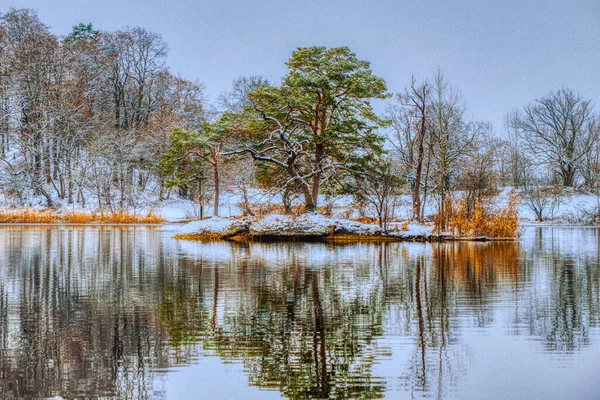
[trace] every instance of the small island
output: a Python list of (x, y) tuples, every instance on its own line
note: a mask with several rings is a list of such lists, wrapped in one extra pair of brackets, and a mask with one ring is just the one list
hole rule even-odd
[(345, 219), (331, 218), (315, 213), (305, 213), (297, 216), (276, 214), (271, 214), (261, 218), (233, 218), (215, 217), (199, 221), (191, 222), (183, 226), (174, 237), (178, 239), (197, 240), (268, 241), (406, 241), (427, 242), (451, 240), (470, 240), (477, 241), (500, 240), (515, 240), (518, 235), (504, 237), (480, 235), (469, 235), (446, 232), (439, 232), (433, 224), (421, 224), (414, 222), (387, 222), (385, 226), (365, 223)]

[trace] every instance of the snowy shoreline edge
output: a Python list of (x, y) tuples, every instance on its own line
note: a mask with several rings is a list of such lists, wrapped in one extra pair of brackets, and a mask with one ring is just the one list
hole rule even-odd
[(272, 214), (260, 219), (239, 219), (218, 217), (186, 223), (173, 238), (187, 240), (227, 240), (231, 241), (242, 240), (267, 241), (343, 241), (352, 240), (375, 241), (405, 241), (428, 242), (451, 241), (513, 241), (519, 238), (463, 237), (454, 236), (449, 233), (433, 233), (433, 226), (413, 223), (401, 223), (395, 222), (389, 223), (387, 232), (377, 225), (326, 217), (316, 213), (309, 213), (295, 216)]

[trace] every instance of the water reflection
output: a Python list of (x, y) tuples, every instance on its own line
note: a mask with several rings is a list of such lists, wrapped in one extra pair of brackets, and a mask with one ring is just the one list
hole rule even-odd
[[(242, 363), (249, 385), (276, 390), (285, 398), (311, 398), (452, 397), (461, 397), (473, 373), (473, 365), (487, 358), (472, 339), (476, 335), (499, 335), (510, 344), (525, 338), (527, 351), (561, 355), (582, 354), (599, 341), (600, 280), (598, 264), (599, 234), (595, 229), (531, 228), (521, 242), (420, 244), (416, 243), (321, 244), (317, 243), (249, 244), (184, 242), (170, 239), (171, 232), (147, 228), (0, 228), (0, 363), (0, 398), (79, 397), (150, 398), (170, 397), (159, 382), (173, 369), (195, 364), (201, 355), (215, 355), (225, 362)], [(577, 368), (574, 363), (561, 368)]]

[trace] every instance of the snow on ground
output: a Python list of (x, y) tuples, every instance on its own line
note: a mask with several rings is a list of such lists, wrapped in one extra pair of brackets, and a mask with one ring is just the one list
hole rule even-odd
[(294, 217), (287, 215), (272, 214), (253, 222), (250, 226), (250, 234), (254, 236), (322, 236), (333, 233), (335, 228), (335, 220), (316, 213), (309, 213)]
[[(597, 195), (578, 192), (573, 189), (565, 191), (558, 204), (553, 210), (547, 210), (546, 223), (582, 224), (594, 222), (599, 203)], [(140, 214), (151, 212), (163, 218), (168, 222), (182, 222), (200, 219), (200, 207), (197, 202), (173, 196), (171, 199), (158, 201), (155, 194), (148, 192), (137, 196), (135, 206), (127, 207), (130, 212)], [(363, 206), (360, 210), (351, 196), (338, 196), (334, 197), (320, 196), (319, 201), (320, 206), (331, 205), (331, 217), (337, 221), (368, 217), (376, 219), (377, 215), (371, 206)], [(241, 205), (243, 201), (241, 193), (234, 191), (223, 191), (219, 208), (219, 215), (226, 217), (242, 217)], [(282, 205), (280, 195), (257, 189), (248, 189), (248, 198), (253, 206)], [(402, 221), (410, 220), (412, 214), (411, 195), (403, 195), (396, 199), (392, 219)], [(86, 207), (76, 204), (69, 204), (64, 200), (55, 202), (58, 212), (78, 211), (89, 212), (97, 211), (98, 207), (93, 194), (88, 192)], [(535, 214), (523, 199), (518, 204), (519, 219), (526, 222), (534, 222), (536, 218)], [(514, 189), (506, 186), (493, 201), (497, 207), (506, 207), (509, 199), (514, 193)], [(436, 200), (430, 196), (425, 204), (425, 212), (426, 220), (436, 213)], [(29, 200), (24, 207), (42, 209), (46, 206), (43, 198)], [(375, 228), (370, 223), (360, 227), (357, 222), (352, 224), (352, 229), (371, 233)], [(213, 216), (212, 202), (203, 206), (202, 214), (205, 218)], [(0, 208), (8, 208), (16, 206), (0, 196)], [(409, 225), (410, 234), (423, 232), (421, 227)], [(294, 205), (302, 206), (300, 199), (296, 199)], [(396, 227), (392, 222), (391, 231), (395, 231)], [(284, 224), (285, 216), (278, 222)], [(313, 224), (308, 219), (306, 224)], [(350, 224), (351, 220), (344, 223)]]
[[(562, 196), (558, 197), (554, 208), (550, 204), (550, 200), (544, 211), (545, 218), (545, 223), (575, 224), (579, 225), (584, 224), (594, 223), (595, 217), (599, 209), (599, 198), (595, 194), (579, 192), (573, 189), (564, 189)], [(518, 204), (518, 213), (521, 220), (527, 222), (536, 222), (536, 215), (525, 199), (519, 199)], [(497, 207), (506, 207), (510, 197), (514, 195), (514, 188), (508, 187), (502, 189), (499, 195), (495, 198), (494, 203)]]
[(183, 226), (179, 231), (179, 235), (215, 235), (221, 237), (228, 237), (247, 232), (248, 230), (248, 225), (244, 220), (220, 217), (214, 217), (204, 220), (191, 222)]
[(361, 236), (386, 235), (400, 238), (405, 237), (428, 236), (432, 234), (433, 226), (429, 225), (420, 225), (412, 223), (405, 226), (399, 223), (390, 224), (388, 232), (384, 232), (377, 224), (366, 224), (349, 220), (331, 218), (315, 213), (307, 213), (295, 217), (287, 215), (273, 214), (258, 219), (248, 220), (216, 217), (201, 221), (190, 222), (180, 229), (179, 235), (217, 236), (224, 238), (233, 236), (237, 234), (248, 233), (252, 236), (257, 237), (320, 237), (335, 234), (345, 235), (344, 234)]
[(415, 222), (411, 222), (404, 227), (402, 223), (392, 222), (389, 228), (389, 234), (392, 236), (430, 236), (433, 232), (433, 225), (429, 224), (419, 224)]
[(335, 232), (343, 234), (345, 233), (363, 235), (378, 235), (382, 233), (381, 227), (373, 224), (367, 224), (349, 220), (343, 219), (337, 219)]
[(179, 221), (192, 219), (196, 219), (193, 211), (194, 207), (191, 201), (187, 200), (179, 199), (174, 200), (167, 200), (162, 202), (157, 208), (155, 212), (157, 215), (170, 222), (175, 222)]
[[(569, 224), (587, 224), (595, 222), (595, 217), (598, 211), (598, 200), (596, 195), (576, 193), (567, 193), (560, 201), (554, 210), (549, 210), (546, 222), (562, 223)], [(533, 211), (525, 205), (521, 205), (519, 209), (519, 216), (524, 219), (531, 221), (535, 221), (536, 217)]]

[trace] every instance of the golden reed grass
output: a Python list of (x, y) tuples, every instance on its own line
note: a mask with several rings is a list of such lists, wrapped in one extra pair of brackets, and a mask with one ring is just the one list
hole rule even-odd
[(90, 213), (78, 211), (74, 211), (61, 214), (52, 210), (24, 209), (0, 209), (0, 223), (54, 223), (58, 222), (71, 223), (109, 223), (130, 224), (134, 223), (143, 224), (155, 224), (165, 222), (165, 220), (151, 212), (144, 214), (131, 213), (126, 211), (119, 211), (108, 213)]
[(50, 210), (22, 209), (0, 209), (0, 223), (47, 223), (58, 222), (60, 219), (59, 215), (55, 212)]
[(473, 204), (468, 202), (466, 198), (460, 198), (457, 200), (447, 199), (443, 215), (437, 214), (434, 218), (435, 229), (437, 232), (448, 231), (459, 237), (517, 238), (519, 233), (518, 218), (518, 212), (515, 197), (511, 197), (506, 208), (495, 208), (489, 205), (485, 205), (482, 201), (477, 201)]

